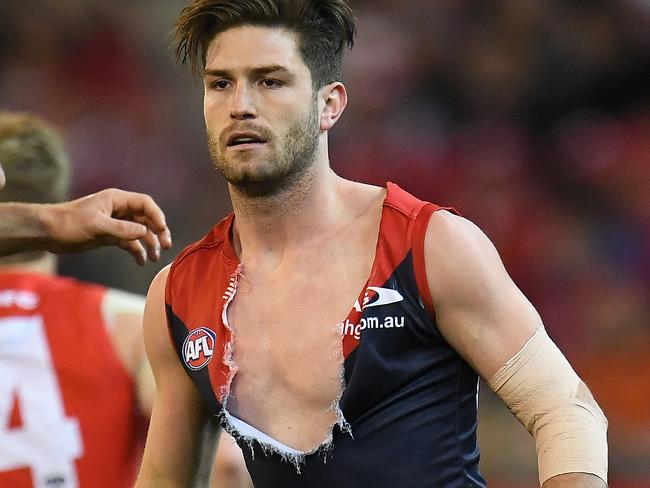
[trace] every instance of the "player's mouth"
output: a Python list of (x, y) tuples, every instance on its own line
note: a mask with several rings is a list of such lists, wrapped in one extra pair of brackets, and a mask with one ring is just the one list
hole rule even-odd
[(264, 146), (268, 141), (262, 136), (254, 132), (235, 132), (228, 137), (226, 145), (229, 150), (243, 151), (256, 149)]

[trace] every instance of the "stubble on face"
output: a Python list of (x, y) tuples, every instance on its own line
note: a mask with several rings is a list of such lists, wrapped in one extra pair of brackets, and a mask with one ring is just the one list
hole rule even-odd
[(254, 130), (263, 137), (268, 145), (267, 154), (254, 164), (242, 160), (248, 158), (261, 158), (254, 154), (227, 155), (227, 135), (223, 133), (216, 137), (208, 132), (208, 149), (214, 166), (228, 182), (244, 195), (251, 198), (272, 197), (289, 189), (297, 183), (314, 163), (317, 150), (320, 130), (317, 101), (314, 99), (309, 110), (292, 124), (284, 137), (279, 137), (271, 131), (257, 126), (253, 123), (239, 125), (238, 130)]

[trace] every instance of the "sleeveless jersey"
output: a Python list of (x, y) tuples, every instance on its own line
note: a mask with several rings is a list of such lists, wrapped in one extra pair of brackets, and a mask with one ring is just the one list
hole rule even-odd
[(18, 488), (131, 487), (134, 481), (141, 444), (133, 382), (114, 350), (100, 309), (106, 288), (80, 283), (72, 279), (25, 273), (1, 273), (0, 278), (0, 486)]
[(184, 250), (173, 263), (167, 280), (166, 303), (169, 331), (181, 363), (201, 394), (207, 407), (238, 440), (256, 488), (297, 487), (371, 487), (375, 488), (466, 487), (485, 487), (485, 483), (478, 469), (479, 452), (476, 437), (478, 376), (444, 339), (436, 326), (424, 264), (424, 240), (430, 215), (441, 208), (419, 200), (393, 184), (388, 183), (372, 271), (353, 309), (340, 325), (342, 337), (344, 389), (338, 405), (346, 422), (334, 428), (332, 444), (327, 448), (302, 457), (297, 467), (286, 460), (287, 456), (257, 437), (255, 441), (235, 429), (223, 407), (234, 374), (230, 366), (233, 345), (225, 311), (236, 292), (239, 264), (230, 241), (233, 214), (220, 222), (203, 239)]

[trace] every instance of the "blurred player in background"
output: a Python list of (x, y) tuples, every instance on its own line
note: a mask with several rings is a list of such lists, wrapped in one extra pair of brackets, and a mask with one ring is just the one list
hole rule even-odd
[[(56, 258), (47, 252), (32, 250), (0, 258), (0, 486), (19, 488), (127, 487), (132, 485), (143, 442), (145, 421), (150, 413), (153, 383), (143, 349), (141, 324), (144, 302), (140, 296), (56, 276)], [(7, 185), (0, 193), (0, 201), (58, 203), (67, 198), (70, 168), (61, 138), (46, 123), (30, 115), (1, 113), (0, 118), (0, 158), (6, 171)]]
[(246, 467), (242, 451), (232, 436), (226, 432), (222, 430), (220, 434), (216, 455), (212, 469), (210, 488), (253, 488), (252, 481)]
[[(109, 189), (72, 201), (49, 205), (16, 202), (7, 194), (0, 205), (0, 256), (12, 254), (28, 250), (46, 250), (57, 253), (77, 252), (107, 245), (115, 245), (129, 252), (140, 265), (144, 264), (148, 258), (156, 262), (160, 257), (160, 250), (171, 248), (171, 236), (166, 224), (164, 214), (149, 195), (115, 189)], [(19, 164), (23, 156), (18, 141), (13, 137), (16, 130), (14, 115), (0, 113), (3, 119), (3, 126), (0, 137), (5, 142), (0, 163), (0, 190), (4, 187), (6, 180), (2, 163)], [(34, 195), (35, 202), (42, 202), (42, 195)], [(35, 146), (30, 151), (39, 151)]]
[[(143, 424), (150, 414), (154, 385), (143, 350), (141, 325), (144, 297), (55, 276), (57, 258), (43, 251), (32, 250), (0, 258), (0, 452), (0, 486), (25, 487), (56, 486), (64, 488), (78, 486), (130, 486), (142, 445)], [(164, 225), (164, 217), (148, 196), (116, 190), (99, 192), (97, 200), (60, 203), (66, 198), (69, 181), (69, 163), (60, 137), (42, 120), (23, 114), (0, 113), (0, 160), (5, 163), (10, 183), (0, 196), (1, 207), (50, 210), (57, 205), (62, 213), (71, 212), (74, 224), (81, 224), (78, 207), (91, 218), (98, 216), (102, 200), (119, 206), (123, 203), (159, 232), (160, 242), (150, 233), (146, 240), (148, 258), (158, 260), (160, 244), (169, 248), (169, 232)], [(210, 483), (213, 488), (245, 488), (252, 486), (239, 448), (227, 433), (222, 433)], [(111, 234), (119, 234), (122, 221), (105, 217)], [(144, 256), (142, 245), (133, 240), (134, 256)], [(66, 244), (58, 242), (66, 251), (81, 250)], [(22, 244), (29, 250), (43, 241)], [(0, 183), (5, 184), (5, 175), (0, 166)], [(73, 240), (73, 232), (65, 235), (65, 243)], [(74, 245), (94, 247), (94, 243)], [(139, 229), (131, 229), (137, 237)]]

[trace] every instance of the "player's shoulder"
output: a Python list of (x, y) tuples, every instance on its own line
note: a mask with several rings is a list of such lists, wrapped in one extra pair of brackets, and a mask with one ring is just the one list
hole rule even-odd
[(40, 281), (40, 285), (41, 291), (46, 292), (52, 296), (56, 296), (78, 297), (94, 296), (99, 297), (104, 295), (108, 289), (104, 286), (99, 284), (82, 281), (73, 277), (61, 276), (50, 276)]
[(185, 247), (177, 256), (172, 264), (172, 268), (176, 268), (185, 261), (192, 258), (199, 259), (204, 255), (203, 251), (212, 251), (217, 250), (222, 247), (229, 236), (230, 229), (235, 215), (231, 213), (211, 228), (209, 232), (201, 239)]
[(383, 205), (392, 209), (410, 219), (414, 219), (422, 207), (429, 203), (418, 198), (409, 192), (403, 189), (395, 183), (387, 182), (386, 187), (386, 194)]
[(102, 317), (100, 313), (102, 302), (108, 289), (104, 286), (98, 284), (86, 282), (70, 277), (60, 276), (42, 275), (33, 279), (29, 288), (37, 297), (39, 313), (49, 317), (68, 317), (70, 321), (85, 318), (86, 323), (92, 323), (95, 318)]
[(475, 223), (468, 219), (444, 208), (441, 208), (431, 214), (428, 224), (427, 234), (437, 241), (448, 240), (455, 243), (468, 243), (480, 237), (485, 235)]
[(66, 311), (82, 312), (91, 312), (94, 308), (98, 308), (106, 288), (99, 285), (82, 282), (76, 279), (37, 272), (25, 271), (17, 272), (0, 274), (1, 302), (16, 305), (19, 309), (31, 310), (38, 309), (40, 313), (55, 314), (66, 313)]
[(155, 295), (165, 294), (164, 293), (169, 273), (173, 263), (169, 263), (161, 269), (160, 269), (153, 279), (149, 287), (147, 295), (148, 299)]
[(441, 209), (431, 214), (428, 224), (425, 241), (425, 254), (430, 264), (443, 266), (452, 264), (456, 269), (465, 270), (475, 268), (486, 260), (491, 260), (498, 256), (493, 244), (483, 231), (472, 221), (447, 210)]
[(466, 300), (470, 297), (483, 293), (489, 288), (493, 288), (495, 280), (500, 282), (504, 272), (503, 264), (493, 244), (481, 229), (470, 220), (447, 211), (441, 210), (432, 214), (428, 224), (424, 248), (426, 272), (429, 278), (430, 292), (439, 298), (452, 295), (455, 299)]

